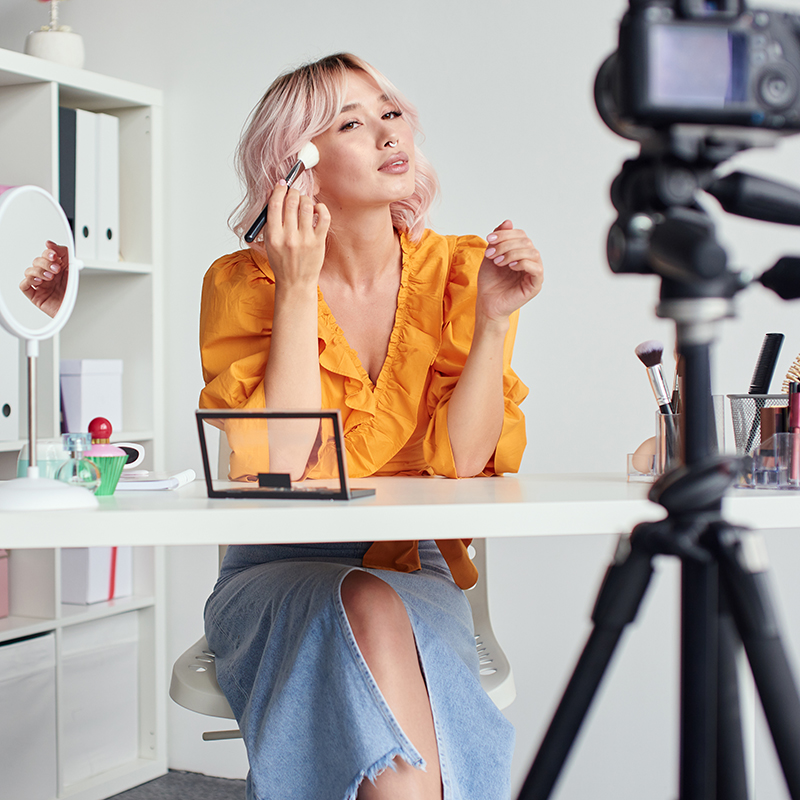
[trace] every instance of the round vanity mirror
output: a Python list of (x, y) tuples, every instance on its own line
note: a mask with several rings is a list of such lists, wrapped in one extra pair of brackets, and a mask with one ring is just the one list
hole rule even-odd
[[(28, 365), (28, 453), (36, 453), (36, 363), (40, 341), (52, 338), (66, 323), (74, 307), (78, 289), (78, 275), (82, 264), (75, 258), (72, 232), (62, 209), (49, 193), (36, 186), (20, 186), (7, 189), (0, 194), (0, 326), (25, 342)], [(0, 482), (0, 510), (29, 510), (98, 507), (97, 499), (86, 489), (39, 476), (38, 466), (34, 463), (25, 477)], [(35, 288), (21, 286), (25, 277), (25, 272), (47, 247), (49, 241), (67, 248), (69, 267), (51, 281), (43, 281)]]
[[(72, 234), (63, 210), (48, 193), (36, 186), (21, 186), (9, 189), (0, 195), (0, 324), (11, 333), (26, 341), (49, 339), (63, 327), (72, 312), (77, 294), (79, 264), (75, 261)], [(68, 247), (70, 267), (66, 276), (54, 276), (53, 287), (45, 286), (34, 291), (48, 294), (46, 300), (30, 298), (20, 288), (25, 271), (44, 250), (49, 240)]]

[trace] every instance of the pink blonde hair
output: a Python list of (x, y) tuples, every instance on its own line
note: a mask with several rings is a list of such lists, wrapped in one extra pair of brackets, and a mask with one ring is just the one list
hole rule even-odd
[[(379, 71), (360, 58), (348, 53), (338, 53), (302, 66), (277, 78), (249, 116), (236, 152), (236, 167), (246, 195), (230, 216), (229, 225), (241, 240), (263, 208), (274, 185), (289, 172), (303, 146), (332, 125), (344, 102), (344, 94), (348, 72), (360, 71), (371, 77), (382, 90), (402, 111), (414, 133), (421, 132), (416, 109)], [(415, 193), (411, 196), (390, 206), (394, 226), (417, 241), (425, 228), (429, 209), (439, 190), (438, 178), (428, 160), (417, 149)], [(313, 169), (300, 175), (293, 187), (313, 197), (317, 191)], [(252, 245), (263, 248), (263, 232)]]

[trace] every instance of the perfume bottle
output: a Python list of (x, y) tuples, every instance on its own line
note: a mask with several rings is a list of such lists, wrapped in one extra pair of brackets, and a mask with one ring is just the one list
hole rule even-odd
[(88, 427), (92, 443), (87, 455), (99, 468), (102, 480), (101, 484), (96, 492), (96, 496), (108, 496), (113, 495), (124, 466), (128, 459), (128, 454), (122, 449), (109, 443), (112, 432), (111, 423), (105, 418), (99, 417), (91, 420)]
[(100, 485), (101, 481), (100, 471), (94, 463), (82, 455), (90, 449), (92, 445), (90, 433), (67, 433), (62, 435), (63, 447), (69, 454), (69, 459), (58, 468), (55, 478), (63, 482), (83, 487), (94, 493)]

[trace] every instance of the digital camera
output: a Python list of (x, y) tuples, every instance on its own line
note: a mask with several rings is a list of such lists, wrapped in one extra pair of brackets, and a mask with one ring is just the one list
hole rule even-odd
[(663, 129), (679, 124), (757, 128), (788, 134), (800, 130), (800, 15), (779, 11), (746, 9), (743, 0), (633, 0), (620, 25), (619, 48), (601, 68), (596, 87), (596, 101), (603, 119), (618, 133), (637, 139), (636, 129)]

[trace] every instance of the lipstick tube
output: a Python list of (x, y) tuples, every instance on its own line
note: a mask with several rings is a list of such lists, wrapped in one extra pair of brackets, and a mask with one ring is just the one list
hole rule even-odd
[(800, 382), (791, 382), (789, 388), (789, 431), (792, 435), (791, 452), (791, 461), (789, 469), (789, 481), (792, 486), (800, 486)]

